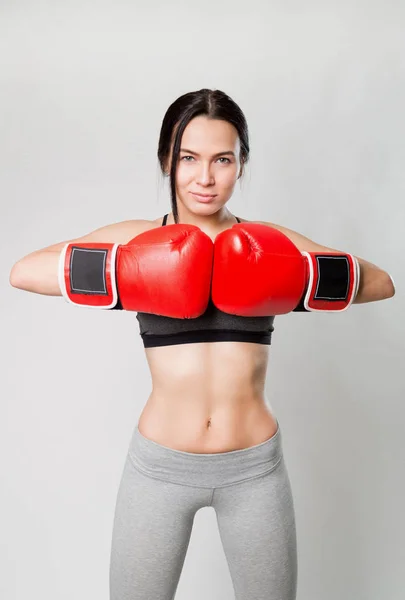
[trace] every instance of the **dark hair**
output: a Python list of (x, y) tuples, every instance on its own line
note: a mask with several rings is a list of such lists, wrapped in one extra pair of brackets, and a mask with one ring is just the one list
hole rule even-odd
[(181, 139), (184, 131), (189, 122), (198, 115), (205, 115), (209, 118), (223, 120), (232, 124), (237, 130), (240, 140), (240, 158), (242, 165), (248, 161), (249, 155), (249, 139), (247, 122), (241, 109), (230, 97), (220, 90), (204, 89), (185, 94), (176, 99), (169, 107), (163, 119), (159, 137), (158, 152), (158, 157), (162, 173), (166, 174), (165, 170), (167, 166), (170, 153), (170, 148), (175, 129), (176, 130), (173, 145), (173, 149), (170, 172), (171, 205), (175, 223), (178, 223), (178, 215), (176, 197), (175, 178)]

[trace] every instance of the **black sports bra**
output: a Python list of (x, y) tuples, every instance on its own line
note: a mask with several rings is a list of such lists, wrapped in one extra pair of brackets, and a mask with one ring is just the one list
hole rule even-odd
[[(136, 316), (140, 327), (140, 333), (145, 348), (151, 347), (204, 342), (237, 341), (271, 345), (271, 335), (274, 329), (273, 322), (275, 316), (251, 317), (244, 317), (226, 313), (218, 310), (210, 299), (207, 310), (198, 318), (190, 319), (175, 318), (142, 312), (138, 312)], [(163, 219), (162, 226), (166, 225), (168, 214)]]

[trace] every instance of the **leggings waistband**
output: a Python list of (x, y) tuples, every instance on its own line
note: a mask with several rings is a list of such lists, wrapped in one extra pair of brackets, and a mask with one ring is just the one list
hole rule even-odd
[(195, 453), (182, 451), (164, 446), (143, 436), (136, 425), (130, 443), (128, 454), (134, 465), (148, 476), (159, 479), (196, 487), (222, 487), (253, 478), (264, 474), (274, 469), (283, 457), (281, 430), (277, 419), (277, 430), (271, 438), (257, 445), (232, 451), (216, 453)]

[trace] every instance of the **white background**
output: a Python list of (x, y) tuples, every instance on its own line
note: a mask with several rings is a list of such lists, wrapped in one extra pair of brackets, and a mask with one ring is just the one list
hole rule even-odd
[[(270, 221), (289, 227), (322, 244), (356, 254), (390, 272), (397, 286), (394, 299), (355, 306), (343, 314), (292, 314), (276, 318), (266, 392), (283, 431), (284, 452), (293, 490), (298, 534), (298, 600), (403, 600), (405, 555), (404, 482), (405, 387), (402, 367), (405, 357), (403, 302), (405, 118), (405, 5), (398, 1), (299, 1), (111, 2), (8, 2), (0, 3), (0, 140), (2, 359), (0, 434), (1, 493), (0, 498), (0, 596), (5, 599), (107, 600), (110, 543), (116, 495), (130, 437), (152, 386), (134, 312), (89, 310), (70, 306), (63, 299), (32, 294), (10, 287), (8, 278), (12, 265), (26, 254), (62, 240), (77, 237), (108, 223), (134, 218), (154, 219), (170, 211), (169, 192), (158, 172), (156, 153), (161, 120), (170, 103), (182, 94), (205, 87), (222, 89), (242, 107), (250, 127), (251, 161), (243, 181), (228, 204), (233, 213), (244, 218)], [(232, 586), (213, 511), (206, 508), (198, 512), (175, 600), (233, 600)]]

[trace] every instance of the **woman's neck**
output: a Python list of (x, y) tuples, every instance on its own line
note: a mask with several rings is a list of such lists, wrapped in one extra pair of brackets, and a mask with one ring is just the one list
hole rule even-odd
[[(214, 231), (223, 229), (236, 223), (237, 221), (234, 215), (229, 210), (225, 209), (220, 215), (218, 210), (218, 212), (212, 215), (203, 216), (194, 214), (189, 212), (183, 213), (178, 209), (178, 222), (182, 224), (191, 224), (197, 226), (203, 230), (209, 230)], [(167, 220), (167, 224), (174, 224), (173, 212), (169, 212)]]

